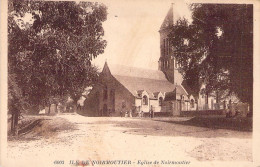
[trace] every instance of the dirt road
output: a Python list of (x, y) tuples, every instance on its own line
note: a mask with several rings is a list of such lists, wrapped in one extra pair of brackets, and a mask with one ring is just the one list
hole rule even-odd
[[(210, 161), (209, 165), (213, 163), (220, 163), (220, 161), (232, 161), (239, 166), (250, 165), (252, 158), (252, 143), (251, 132), (242, 132), (229, 130), (204, 128), (171, 123), (160, 119), (156, 119), (152, 120), (148, 119), (126, 118), (107, 118), (103, 117), (99, 118), (84, 117), (79, 115), (58, 115), (63, 118), (76, 125), (76, 129), (67, 131), (58, 132), (58, 135), (52, 136), (45, 138), (40, 137), (36, 140), (9, 141), (8, 152), (8, 166), (63, 166), (76, 166), (76, 160), (83, 161), (83, 165), (104, 166), (176, 166), (174, 163), (191, 164), (203, 163)], [(108, 163), (96, 160), (119, 160), (110, 163), (115, 163), (114, 165), (96, 164), (94, 163)]]

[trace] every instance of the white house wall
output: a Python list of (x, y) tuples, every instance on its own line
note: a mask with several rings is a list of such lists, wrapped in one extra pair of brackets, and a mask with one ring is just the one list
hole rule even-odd
[(154, 112), (160, 112), (161, 110), (161, 106), (160, 108), (158, 99), (150, 99), (150, 106), (152, 106), (154, 110)]

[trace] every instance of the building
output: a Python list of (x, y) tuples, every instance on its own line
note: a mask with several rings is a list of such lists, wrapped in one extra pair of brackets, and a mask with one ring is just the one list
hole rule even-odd
[(189, 105), (188, 93), (185, 90), (181, 85), (173, 84), (169, 82), (162, 71), (156, 70), (150, 70), (130, 67), (118, 65), (110, 65), (106, 62), (100, 75), (98, 84), (94, 86), (88, 97), (85, 101), (85, 103), (82, 114), (90, 116), (120, 116), (120, 114), (132, 111), (132, 115), (141, 113), (139, 112), (148, 113), (151, 109), (155, 112), (169, 112), (175, 115), (179, 115), (180, 110), (186, 109)]
[(172, 27), (176, 22), (176, 20), (180, 17), (174, 12), (174, 8), (173, 4), (172, 4), (161, 26), (159, 31), (160, 35), (160, 58), (158, 62), (158, 69), (163, 72), (169, 81), (174, 84), (181, 85), (182, 85), (187, 92), (190, 103), (189, 107), (186, 109), (191, 110), (208, 110), (219, 109), (219, 103), (215, 94), (216, 93), (212, 93), (208, 95), (205, 95), (204, 91), (205, 85), (202, 80), (200, 82), (201, 86), (200, 91), (197, 95), (194, 91), (190, 89), (186, 82), (187, 81), (184, 81), (182, 76), (179, 70), (180, 65), (176, 59), (175, 60), (174, 49), (170, 47), (170, 44), (168, 36), (171, 32)]
[(191, 110), (206, 110), (225, 109), (227, 104), (225, 98), (221, 104), (214, 92), (211, 94), (206, 95), (203, 91), (206, 85), (201, 82), (201, 91), (196, 95), (189, 87), (179, 71), (180, 66), (176, 60), (173, 50), (170, 46), (168, 36), (176, 20), (173, 9), (173, 5), (172, 5), (165, 18), (159, 30), (160, 36), (160, 57), (158, 63), (158, 70), (152, 70), (116, 65), (111, 65), (106, 62), (100, 75), (98, 83), (92, 89), (84, 103), (83, 110), (81, 110), (81, 114), (92, 116), (119, 116), (131, 112), (133, 116), (142, 113), (149, 113), (151, 110), (156, 113), (170, 113), (167, 115), (180, 115), (180, 111)]

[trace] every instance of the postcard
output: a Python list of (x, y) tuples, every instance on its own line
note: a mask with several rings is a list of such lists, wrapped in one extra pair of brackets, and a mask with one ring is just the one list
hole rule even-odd
[(135, 166), (140, 167), (151, 166), (156, 167), (189, 166), (244, 166), (259, 167), (259, 115), (258, 111), (259, 103), (259, 29), (260, 1), (235, 1), (135, 0), (96, 0), (84, 1), (7, 0), (1, 2), (1, 125), (1, 150), (0, 167), (17, 167), (34, 166), (39, 167), (108, 166), (119, 167)]

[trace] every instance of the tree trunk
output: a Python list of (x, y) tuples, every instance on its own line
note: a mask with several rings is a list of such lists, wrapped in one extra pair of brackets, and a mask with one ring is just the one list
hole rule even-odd
[(219, 104), (219, 93), (220, 92), (216, 91), (216, 103), (217, 109), (220, 109)]
[(249, 110), (248, 117), (253, 117), (253, 102), (249, 102)]
[(205, 98), (206, 102), (206, 110), (210, 109), (209, 108), (208, 101), (208, 97), (209, 93), (207, 92), (205, 96), (206, 100)]
[(77, 102), (74, 102), (73, 105), (73, 113), (77, 113)]
[(11, 132), (15, 131), (14, 130), (14, 113), (12, 113), (11, 122)]
[(12, 111), (11, 125), (11, 131), (13, 135), (18, 135), (18, 130), (17, 132), (18, 129), (17, 128), (19, 117), (19, 110), (18, 109), (14, 109), (13, 113)]
[(51, 104), (49, 104), (48, 109), (49, 107), (48, 114), (49, 116), (51, 109)]
[(73, 98), (72, 96), (73, 102), (73, 113), (77, 113), (77, 103), (80, 98), (80, 96), (74, 96)]

